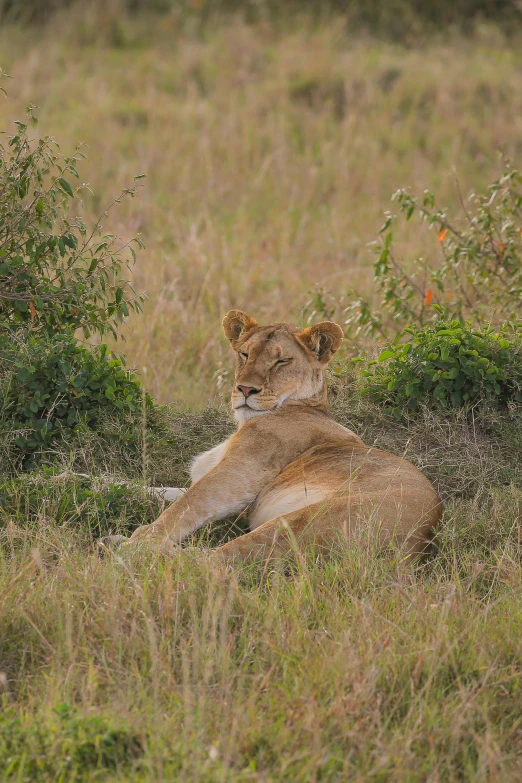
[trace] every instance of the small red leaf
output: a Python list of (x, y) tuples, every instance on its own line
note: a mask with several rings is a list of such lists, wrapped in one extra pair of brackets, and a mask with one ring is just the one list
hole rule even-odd
[(432, 289), (428, 289), (428, 290), (425, 297), (425, 305), (429, 305), (431, 302), (433, 298), (433, 293)]
[(438, 235), (438, 242), (441, 243), (443, 242), (446, 237), (447, 233), (447, 229), (446, 228), (442, 228)]
[(34, 319), (36, 316), (37, 312), (33, 302), (31, 300), (29, 303), (29, 308), (31, 316), (31, 319)]

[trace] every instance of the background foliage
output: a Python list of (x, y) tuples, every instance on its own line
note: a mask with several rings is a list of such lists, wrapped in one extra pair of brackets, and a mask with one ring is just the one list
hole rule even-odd
[[(52, 25), (28, 28), (4, 24), (0, 36), (3, 67), (14, 76), (8, 99), (0, 101), (0, 126), (10, 130), (29, 104), (38, 104), (39, 134), (57, 136), (64, 151), (84, 140), (89, 151), (89, 191), (84, 191), (82, 214), (87, 225), (94, 225), (107, 204), (106, 194), (120, 193), (139, 172), (148, 176), (138, 199), (125, 199), (110, 219), (110, 229), (125, 241), (140, 232), (147, 246), (129, 277), (136, 291), (146, 291), (145, 319), (131, 314), (125, 332), (128, 365), (147, 370), (146, 385), (155, 400), (204, 407), (208, 398), (226, 388), (231, 359), (219, 325), (224, 311), (234, 306), (249, 309), (260, 321), (287, 319), (299, 321), (308, 291), (318, 285), (334, 296), (335, 317), (344, 322), (348, 288), (355, 288), (375, 312), (382, 298), (375, 289), (372, 251), (367, 246), (377, 235), (391, 195), (399, 186), (421, 196), (428, 187), (452, 223), (465, 227), (466, 219), (455, 183), (456, 172), (464, 205), (474, 215), (469, 193), (484, 194), (503, 172), (496, 153), (501, 144), (515, 165), (521, 154), (522, 91), (520, 85), (521, 52), (515, 23), (511, 27), (512, 40), (494, 25), (482, 23), (468, 39), (445, 27), (435, 35), (413, 35), (407, 46), (353, 33), (349, 21), (335, 16), (316, 24), (297, 20), (289, 27), (217, 17), (205, 32), (188, 22), (181, 28), (173, 15), (144, 17), (110, 3), (79, 4), (54, 16)], [(416, 214), (408, 221), (398, 220), (392, 225), (394, 257), (410, 275), (416, 258), (424, 258), (434, 271), (444, 261), (437, 231), (419, 231)], [(368, 338), (357, 337), (357, 351)]]
[[(470, 318), (477, 326), (485, 322), (501, 323), (520, 315), (522, 304), (522, 175), (507, 163), (503, 175), (489, 186), (484, 193), (472, 194), (467, 205), (462, 203), (463, 215), (454, 216), (435, 204), (434, 195), (426, 190), (420, 199), (401, 188), (392, 198), (399, 204), (399, 216), (388, 213), (380, 232), (382, 239), (377, 244), (374, 278), (381, 300), (381, 309), (373, 311), (364, 297), (356, 296), (346, 309), (348, 330), (356, 335), (380, 336), (394, 331), (399, 332), (407, 324), (421, 324), (438, 317), (433, 305), (443, 306), (448, 316), (463, 321)], [(393, 242), (394, 226), (400, 218), (408, 222), (415, 216), (436, 233), (441, 250), (441, 259), (417, 257), (411, 262), (396, 257)], [(324, 297), (315, 304), (325, 307)]]
[(142, 405), (151, 405), (150, 397), (145, 398), (140, 383), (104, 345), (89, 348), (79, 345), (70, 332), (53, 337), (38, 335), (25, 336), (20, 332), (10, 336), (0, 336), (0, 359), (3, 369), (0, 373), (0, 416), (9, 426), (14, 439), (12, 461), (24, 467), (33, 467), (40, 457), (60, 446), (60, 442), (75, 433), (79, 435), (89, 429), (97, 429), (102, 425), (104, 410), (139, 423), (142, 416)]
[[(322, 18), (334, 15), (343, 15), (352, 26), (362, 28), (385, 36), (398, 38), (407, 37), (416, 31), (437, 31), (444, 27), (455, 26), (463, 31), (469, 31), (475, 22), (481, 20), (492, 20), (507, 27), (521, 20), (520, 8), (516, 0), (445, 0), (436, 6), (417, 0), (392, 0), (386, 3), (379, 0), (303, 0), (288, 0), (284, 3), (278, 0), (184, 0), (121, 0), (119, 7), (133, 14), (143, 12), (173, 15), (181, 26), (189, 21), (204, 26), (228, 14), (241, 16), (250, 22), (276, 22), (289, 23), (299, 14), (310, 15), (316, 22)], [(3, 0), (0, 8), (4, 18), (35, 22), (49, 21), (57, 10), (74, 6), (75, 0)]]
[[(69, 218), (70, 203), (81, 194), (82, 186), (73, 190), (69, 177), (78, 179), (77, 162), (85, 157), (79, 145), (72, 156), (63, 156), (53, 137), (32, 138), (30, 134), (38, 126), (33, 107), (28, 108), (28, 123), (16, 121), (17, 131), (8, 137), (5, 144), (0, 143), (0, 333), (16, 329), (22, 324), (31, 324), (34, 330), (43, 329), (52, 334), (62, 329), (82, 329), (85, 336), (95, 333), (102, 335), (108, 330), (117, 337), (116, 327), (131, 310), (140, 311), (143, 297), (136, 295), (131, 285), (122, 275), (124, 269), (128, 271), (130, 264), (125, 254), (130, 253), (135, 261), (134, 244), (142, 244), (136, 238), (124, 245), (112, 234), (101, 235), (101, 223), (107, 212), (90, 228), (81, 217)], [(112, 205), (119, 203), (124, 196), (135, 196), (136, 186), (124, 190)]]
[(3, 771), (5, 780), (13, 780), (33, 782), (61, 779), (88, 780), (92, 770), (125, 768), (140, 755), (141, 747), (139, 740), (124, 730), (116, 729), (100, 716), (81, 716), (73, 706), (65, 703), (56, 706), (54, 714), (49, 717), (45, 729), (37, 723), (25, 720), (13, 710), (5, 710), (0, 717), (0, 767)]
[(497, 404), (522, 403), (522, 343), (520, 325), (506, 327), (499, 333), (488, 327), (474, 330), (468, 325), (443, 318), (426, 327), (407, 327), (405, 331), (408, 338), (405, 342), (386, 345), (377, 362), (369, 362), (371, 369), (363, 369), (362, 373), (366, 378), (365, 391), (389, 406), (394, 416), (399, 419), (418, 408), (419, 404), (442, 408), (480, 405), (489, 406)]

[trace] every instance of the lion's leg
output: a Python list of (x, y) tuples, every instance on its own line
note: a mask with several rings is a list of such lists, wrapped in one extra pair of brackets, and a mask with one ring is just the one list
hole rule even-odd
[[(147, 493), (152, 496), (157, 498), (165, 503), (169, 503), (173, 502), (182, 496), (187, 490), (183, 488), (169, 487), (147, 487)], [(129, 541), (128, 537), (120, 534), (110, 535), (101, 537), (98, 541), (98, 545), (102, 547), (112, 547), (119, 546)]]
[(383, 511), (373, 503), (359, 500), (350, 502), (345, 496), (317, 503), (265, 522), (253, 531), (237, 538), (215, 550), (212, 556), (221, 560), (264, 560), (280, 556), (303, 545), (313, 544), (319, 547), (328, 547), (339, 535), (346, 540), (371, 542), (378, 547), (387, 547), (394, 541), (406, 559), (414, 558), (426, 551), (431, 539), (430, 532), (434, 525), (422, 518), (416, 523), (410, 523), (406, 530), (400, 509)]
[[(322, 544), (332, 533), (332, 526), (324, 523), (326, 514), (322, 514), (319, 525), (316, 521), (321, 511), (322, 504), (318, 503), (280, 517), (267, 521), (251, 532), (241, 536), (216, 549), (213, 554), (216, 559), (228, 561), (236, 559), (244, 561), (249, 560), (260, 560), (279, 557), (303, 544), (317, 543)], [(331, 517), (331, 509), (327, 515)]]

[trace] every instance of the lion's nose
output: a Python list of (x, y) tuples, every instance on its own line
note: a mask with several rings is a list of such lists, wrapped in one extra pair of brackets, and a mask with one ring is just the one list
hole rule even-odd
[(255, 394), (259, 392), (261, 390), (258, 388), (240, 385), (236, 387), (244, 394), (245, 398), (248, 398), (251, 394)]

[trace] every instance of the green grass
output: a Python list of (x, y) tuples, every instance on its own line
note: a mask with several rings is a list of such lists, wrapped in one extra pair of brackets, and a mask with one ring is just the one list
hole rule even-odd
[(115, 728), (102, 718), (93, 716), (82, 716), (70, 705), (64, 703), (56, 706), (44, 720), (27, 720), (12, 709), (5, 709), (0, 718), (0, 758), (8, 763), (7, 779), (38, 781), (71, 779), (82, 780), (92, 770), (108, 770), (127, 766), (130, 761), (141, 755), (142, 749), (140, 741), (129, 733)]

